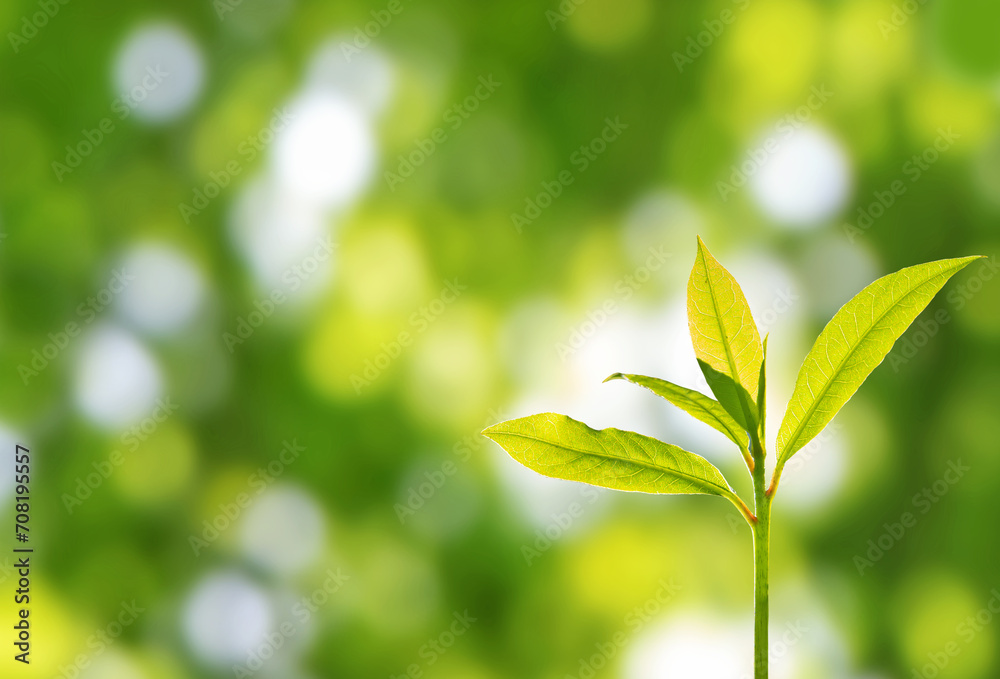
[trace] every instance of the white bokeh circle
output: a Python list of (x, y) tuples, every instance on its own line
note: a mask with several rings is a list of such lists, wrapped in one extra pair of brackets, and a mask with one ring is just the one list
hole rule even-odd
[(392, 96), (394, 83), (394, 74), (391, 62), (373, 45), (357, 53), (351, 35), (342, 35), (328, 39), (316, 49), (306, 70), (305, 89), (313, 91), (324, 91), (345, 96), (369, 113), (374, 115), (383, 111)]
[[(328, 251), (334, 247), (329, 234), (328, 219), (322, 209), (287, 190), (283, 189), (267, 177), (256, 177), (242, 187), (230, 213), (229, 228), (234, 244), (250, 266), (260, 289), (270, 291), (279, 288), (290, 295), (309, 296), (323, 290), (332, 272), (334, 259)], [(317, 254), (326, 257), (317, 271), (302, 277), (295, 273), (294, 268)], [(301, 287), (294, 290), (288, 279), (290, 272)]]
[[(14, 464), (4, 464), (0, 466), (0, 505), (2, 505), (13, 495), (15, 487), (15, 477)], [(8, 428), (5, 424), (0, 423), (0, 450), (7, 451), (14, 451), (18, 445), (22, 445), (26, 447), (30, 450), (31, 444), (18, 432)]]
[(185, 254), (171, 247), (157, 244), (145, 244), (132, 249), (123, 257), (122, 268), (133, 279), (120, 295), (118, 302), (121, 313), (132, 323), (140, 329), (158, 335), (170, 334), (183, 329), (196, 313), (203, 301), (205, 293), (205, 284), (201, 271)]
[(77, 406), (86, 417), (98, 425), (111, 429), (122, 428), (142, 418), (155, 407), (156, 399), (161, 396), (162, 384), (161, 372), (156, 360), (141, 342), (128, 332), (115, 326), (105, 325), (97, 328), (84, 339), (76, 367), (74, 393)]
[(195, 103), (203, 88), (205, 67), (201, 50), (187, 32), (170, 23), (155, 23), (138, 27), (125, 39), (116, 57), (114, 69), (114, 84), (120, 99), (141, 119), (151, 123), (163, 123), (174, 119), (186, 112)]
[(289, 576), (296, 574), (316, 561), (324, 549), (325, 524), (322, 510), (315, 500), (300, 489), (286, 486), (270, 489), (253, 501), (240, 524), (240, 544), (243, 551), (252, 561), (275, 574)]
[(303, 96), (288, 106), (291, 119), (275, 140), (273, 158), (275, 176), (280, 188), (326, 209), (342, 207), (357, 197), (371, 179), (375, 165), (375, 141), (369, 121), (360, 107), (345, 96), (322, 92), (313, 92)]
[(751, 194), (761, 209), (779, 225), (794, 228), (814, 227), (833, 216), (844, 207), (850, 196), (852, 181), (848, 158), (840, 142), (818, 127), (807, 126), (799, 128), (779, 139), (772, 139), (774, 144), (767, 156), (756, 168), (750, 179)]
[(272, 629), (274, 614), (271, 602), (263, 590), (245, 576), (235, 572), (218, 572), (205, 577), (188, 596), (183, 613), (183, 634), (195, 655), (208, 666), (225, 667), (245, 661), (249, 653), (263, 642), (266, 634)]

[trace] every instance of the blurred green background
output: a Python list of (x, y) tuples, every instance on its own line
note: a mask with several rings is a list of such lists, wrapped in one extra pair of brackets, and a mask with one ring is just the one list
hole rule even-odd
[[(30, 669), (14, 663), (6, 635), (3, 676), (157, 679), (207, 677), (734, 678), (749, 676), (752, 621), (750, 534), (733, 508), (717, 498), (616, 495), (539, 477), (515, 464), (476, 432), (497, 420), (546, 410), (661, 437), (710, 458), (748, 498), (741, 459), (720, 436), (633, 385), (600, 382), (615, 370), (649, 374), (704, 389), (687, 334), (683, 297), (698, 234), (741, 282), (769, 343), (772, 437), (802, 358), (831, 313), (875, 277), (924, 260), (987, 254), (950, 283), (831, 426), (789, 464), (775, 508), (772, 602), (773, 678), (991, 678), (1000, 675), (997, 523), (1000, 518), (1000, 288), (995, 275), (1000, 209), (1000, 4), (986, 0), (746, 0), (676, 3), (630, 0), (464, 3), (449, 0), (110, 2), (9, 0), (0, 7), (0, 228), (0, 434), (4, 452), (0, 515), (13, 530), (13, 450), (16, 441), (32, 449), (33, 649)], [(4, 629), (15, 620), (10, 550), (0, 560)]]

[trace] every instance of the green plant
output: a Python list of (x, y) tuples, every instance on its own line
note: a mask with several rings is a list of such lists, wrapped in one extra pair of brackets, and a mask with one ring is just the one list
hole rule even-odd
[(776, 438), (776, 462), (769, 484), (765, 472), (765, 375), (767, 338), (762, 342), (742, 290), (729, 272), (710, 254), (699, 237), (697, 257), (688, 284), (687, 306), (690, 332), (697, 360), (715, 399), (693, 390), (653, 377), (617, 373), (604, 380), (623, 379), (650, 390), (728, 437), (738, 448), (752, 478), (754, 511), (739, 497), (717, 468), (700, 456), (648, 436), (612, 428), (597, 431), (564, 415), (545, 413), (499, 423), (482, 431), (518, 462), (543, 475), (620, 490), (660, 494), (704, 494), (724, 497), (734, 504), (751, 527), (754, 549), (755, 652), (754, 679), (766, 679), (768, 672), (768, 569), (771, 508), (784, 466), (792, 456), (821, 431), (888, 354), (894, 343), (951, 277), (978, 256), (944, 260), (913, 266), (876, 280), (843, 306), (823, 329), (802, 365)]

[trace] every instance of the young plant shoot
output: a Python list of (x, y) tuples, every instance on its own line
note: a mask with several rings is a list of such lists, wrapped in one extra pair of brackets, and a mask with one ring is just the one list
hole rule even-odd
[(768, 567), (771, 509), (786, 462), (821, 431), (890, 352), (894, 343), (953, 275), (979, 257), (941, 260), (909, 267), (874, 281), (841, 308), (822, 331), (802, 364), (776, 438), (775, 463), (769, 482), (765, 470), (765, 373), (767, 340), (762, 341), (741, 287), (699, 240), (696, 260), (689, 279), (687, 304), (689, 328), (696, 357), (715, 400), (699, 392), (653, 377), (616, 373), (606, 379), (622, 379), (648, 389), (729, 438), (742, 456), (754, 484), (752, 505), (740, 498), (718, 469), (701, 456), (648, 436), (613, 428), (595, 430), (562, 414), (545, 413), (498, 423), (482, 432), (520, 463), (545, 476), (587, 483), (604, 488), (658, 494), (714, 494), (733, 502), (752, 530), (754, 553), (755, 650), (754, 678), (765, 679), (768, 675)]

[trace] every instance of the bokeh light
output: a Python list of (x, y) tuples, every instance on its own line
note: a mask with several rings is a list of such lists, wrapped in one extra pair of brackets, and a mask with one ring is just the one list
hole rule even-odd
[[(771, 598), (774, 679), (975, 679), (999, 676), (996, 620), (968, 639), (961, 624), (986, 612), (997, 590), (996, 498), (1000, 489), (1000, 276), (995, 263), (1000, 205), (1000, 8), (984, 0), (745, 0), (681, 3), (617, 0), (498, 3), (241, 0), (124, 6), (21, 0), (0, 4), (7, 49), (0, 53), (0, 311), (0, 449), (31, 448), (33, 670), (0, 658), (0, 675), (105, 679), (216, 679), (258, 656), (260, 679), (433, 676), (443, 679), (577, 679), (619, 631), (626, 639), (591, 678), (750, 677), (753, 544), (739, 513), (720, 498), (614, 493), (542, 476), (516, 463), (479, 432), (497, 421), (547, 410), (660, 438), (708, 459), (748, 501), (746, 465), (726, 437), (647, 390), (607, 376), (618, 371), (652, 375), (710, 394), (691, 344), (686, 293), (699, 235), (741, 284), (768, 349), (765, 441), (774, 467), (776, 437), (803, 358), (830, 316), (871, 280), (906, 266), (945, 257), (986, 254), (949, 283), (837, 417), (787, 464), (774, 508)], [(92, 641), (132, 600), (145, 611), (104, 649)], [(14, 519), (15, 469), (0, 464), (0, 518)], [(962, 650), (945, 668), (926, 669), (951, 640)], [(0, 589), (16, 583), (12, 560), (0, 558)], [(0, 614), (14, 620), (16, 603), (5, 588)], [(456, 616), (475, 619), (462, 634), (451, 632)], [(805, 633), (785, 644), (789, 624)]]
[(376, 48), (368, 49), (356, 55), (351, 51), (353, 45), (351, 36), (343, 35), (329, 38), (315, 52), (305, 74), (305, 91), (331, 92), (346, 97), (370, 115), (377, 115), (383, 112), (393, 96), (395, 77), (393, 63)]
[(124, 427), (135, 422), (152, 410), (163, 389), (162, 377), (157, 361), (141, 342), (125, 330), (108, 325), (99, 327), (85, 339), (76, 369), (75, 400), (82, 413), (96, 424), (109, 428)]
[(299, 489), (285, 487), (272, 489), (257, 500), (249, 509), (240, 526), (242, 549), (248, 558), (272, 572), (282, 575), (293, 575), (312, 564), (322, 551), (325, 539), (324, 532), (325, 527), (322, 512), (313, 499)]
[(180, 331), (188, 324), (204, 302), (205, 282), (202, 274), (197, 267), (187, 256), (173, 248), (157, 244), (143, 244), (129, 251), (123, 258), (121, 266), (126, 275), (134, 278), (119, 296), (120, 307), (123, 315), (140, 329), (155, 334), (167, 334)]
[(196, 656), (206, 664), (224, 668), (244, 662), (251, 651), (262, 642), (274, 624), (272, 606), (267, 594), (245, 576), (235, 572), (225, 571), (208, 575), (199, 582), (187, 598), (183, 619), (183, 631), (185, 639)]
[(753, 194), (763, 211), (778, 224), (799, 227), (817, 226), (844, 207), (851, 191), (852, 179), (847, 157), (839, 143), (826, 132), (818, 128), (806, 127), (792, 131), (789, 135), (774, 142), (776, 148), (749, 180)]
[(342, 96), (313, 92), (288, 105), (289, 122), (287, 127), (280, 131), (275, 141), (274, 166), (277, 181), (284, 190), (323, 208), (340, 207), (357, 196), (371, 178), (374, 164), (375, 147), (368, 121), (357, 106)]
[(154, 124), (167, 122), (185, 113), (197, 100), (203, 88), (205, 79), (205, 64), (200, 50), (188, 33), (177, 26), (167, 23), (140, 26), (127, 36), (116, 58), (114, 84), (124, 104), (141, 119)]

